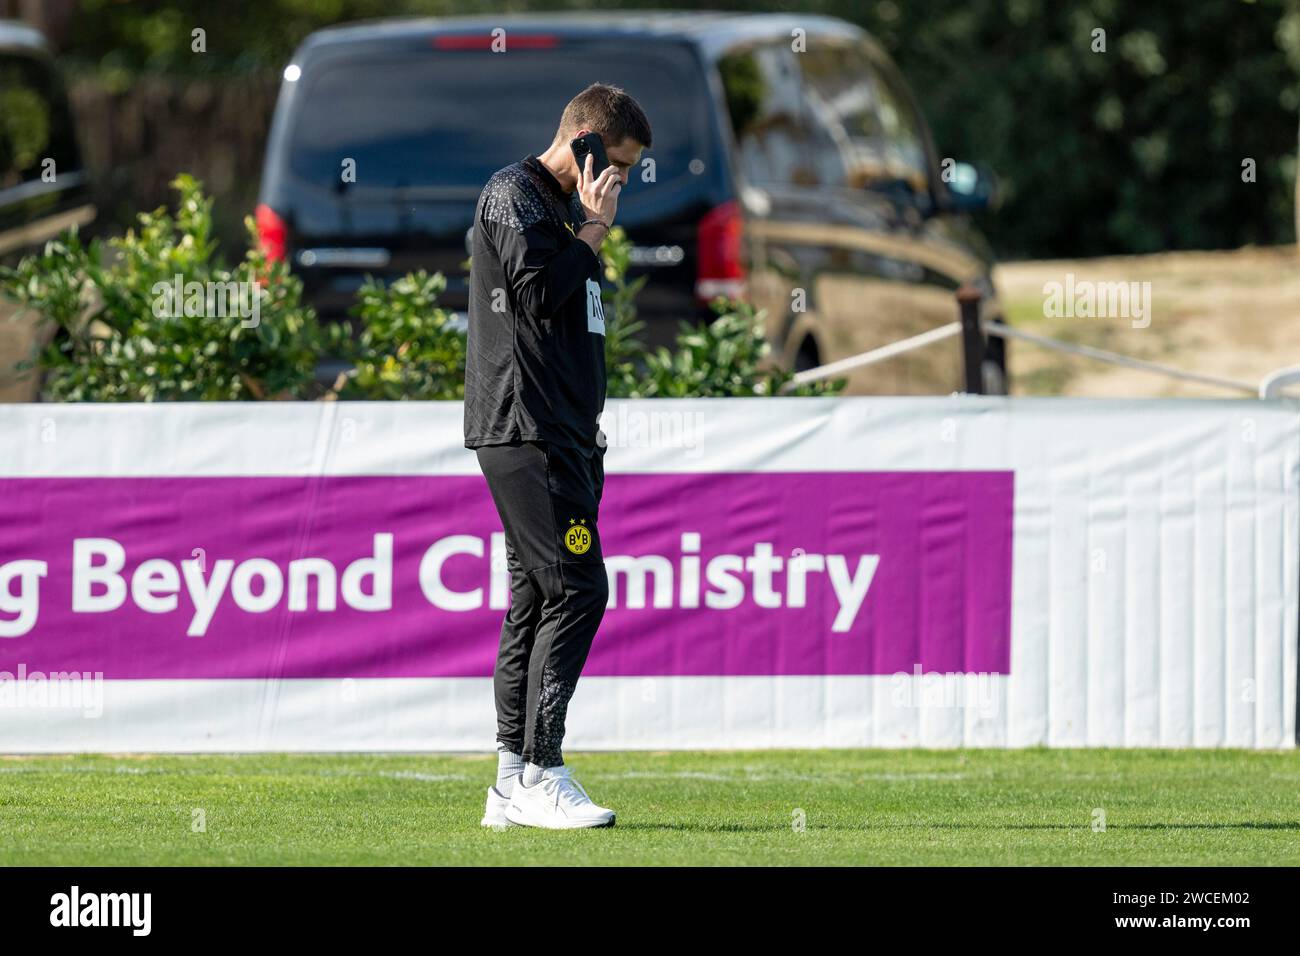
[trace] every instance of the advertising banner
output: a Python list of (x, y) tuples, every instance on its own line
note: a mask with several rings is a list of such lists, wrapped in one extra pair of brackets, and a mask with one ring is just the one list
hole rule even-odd
[[(611, 402), (602, 425), (610, 440), (598, 532), (611, 585), (610, 603), (570, 710), (568, 747), (1081, 746), (1294, 746), (1300, 417), (1281, 403), (1179, 401), (1134, 403), (956, 397), (929, 399), (778, 399)], [(459, 403), (0, 406), (6, 460), (0, 479), (0, 751), (201, 750), (488, 750), (494, 737), (491, 679), (498, 629), (509, 598), (502, 530), (473, 454), (462, 447)]]

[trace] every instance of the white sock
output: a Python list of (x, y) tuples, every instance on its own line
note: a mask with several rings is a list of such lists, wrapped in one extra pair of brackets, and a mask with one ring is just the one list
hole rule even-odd
[(508, 750), (504, 744), (498, 744), (498, 770), (496, 788), (505, 798), (511, 796), (514, 784), (526, 767), (521, 756)]
[(531, 762), (527, 762), (523, 771), (523, 785), (528, 787), (535, 786), (542, 778), (545, 768)]

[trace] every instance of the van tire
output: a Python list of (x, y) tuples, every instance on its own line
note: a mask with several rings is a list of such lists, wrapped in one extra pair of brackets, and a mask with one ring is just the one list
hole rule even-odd
[(808, 371), (821, 365), (820, 355), (815, 341), (811, 336), (807, 336), (801, 343), (794, 359), (792, 370), (796, 373)]
[(1008, 383), (1005, 369), (999, 363), (986, 359), (982, 365), (982, 373), (984, 389), (983, 393), (987, 395), (1002, 396), (1008, 395)]

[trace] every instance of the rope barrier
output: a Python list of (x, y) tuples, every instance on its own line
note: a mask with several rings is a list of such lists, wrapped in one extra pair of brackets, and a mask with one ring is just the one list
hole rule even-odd
[(1203, 375), (1093, 347), (1071, 343), (1015, 328), (999, 323), (985, 322), (983, 326), (985, 334), (1028, 341), (1043, 347), (1070, 354), (1075, 354), (1118, 366), (1165, 375), (1173, 378), (1246, 393), (1255, 396), (1259, 391), (1259, 386), (1213, 376)]
[[(1248, 394), (1262, 398), (1274, 397), (1283, 386), (1300, 382), (1300, 366), (1275, 372), (1258, 385), (1188, 371), (1106, 350), (1032, 333), (997, 322), (981, 322), (984, 335), (1023, 340), (1061, 353), (1078, 355), (1109, 364)], [(854, 356), (798, 373), (779, 390), (785, 393), (800, 385), (838, 376), (852, 370), (872, 365), (962, 334), (962, 322), (956, 321)]]
[(786, 392), (799, 385), (836, 376), (846, 371), (871, 365), (961, 334), (962, 328), (960, 321), (948, 324), (864, 353), (798, 373), (781, 388), (779, 392)]

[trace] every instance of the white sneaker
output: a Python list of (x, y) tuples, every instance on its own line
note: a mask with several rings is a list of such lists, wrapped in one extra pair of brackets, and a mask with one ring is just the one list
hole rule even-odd
[(611, 827), (615, 825), (615, 811), (595, 805), (583, 788), (572, 776), (572, 771), (566, 766), (544, 769), (541, 781), (532, 787), (523, 786), (522, 777), (515, 785), (510, 803), (505, 812), (506, 820), (519, 825), (553, 829)]
[[(489, 786), (487, 793), (487, 799), (485, 813), (481, 821), (481, 826), (496, 829), (505, 829), (514, 825), (506, 818), (506, 810), (510, 803), (510, 798), (506, 797), (494, 786)], [(519, 787), (522, 776), (516, 778), (515, 789)]]

